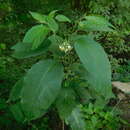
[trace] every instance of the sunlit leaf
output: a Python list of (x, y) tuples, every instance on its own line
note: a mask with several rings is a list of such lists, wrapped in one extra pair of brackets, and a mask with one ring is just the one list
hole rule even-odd
[(85, 19), (86, 20), (84, 20), (79, 23), (79, 28), (80, 30), (89, 31), (104, 31), (108, 32), (111, 31), (109, 32), (113, 31), (114, 26), (108, 22), (105, 18), (97, 16), (86, 16)]
[(70, 24), (71, 20), (69, 18), (63, 15), (60, 14), (55, 17), (57, 21), (58, 20), (60, 22), (69, 22)]
[(40, 46), (45, 39), (49, 32), (50, 32), (49, 28), (43, 25), (37, 25), (33, 27), (25, 34), (25, 36), (23, 40), (24, 43), (31, 43), (32, 45), (32, 50), (34, 50)]
[(45, 15), (39, 14), (41, 13), (31, 12), (30, 10), (30, 13), (34, 19), (41, 23), (46, 23), (47, 16)]
[(59, 10), (54, 10), (50, 12), (49, 15), (49, 16), (53, 18), (56, 14), (58, 11)]

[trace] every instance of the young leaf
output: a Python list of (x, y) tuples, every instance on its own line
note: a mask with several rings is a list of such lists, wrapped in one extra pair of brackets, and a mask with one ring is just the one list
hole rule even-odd
[(75, 108), (72, 112), (70, 116), (66, 119), (67, 124), (69, 124), (71, 126), (72, 130), (86, 130), (86, 127), (85, 122), (83, 118), (82, 114), (80, 110), (80, 108)]
[(38, 48), (42, 43), (43, 42), (50, 31), (49, 28), (43, 25), (37, 25), (33, 27), (26, 33), (26, 34), (23, 40), (24, 43), (31, 43), (32, 45), (32, 50), (34, 50)]
[(54, 10), (49, 13), (49, 17), (52, 17), (53, 18), (56, 14), (58, 11), (59, 10)]
[(15, 50), (13, 56), (12, 54), (13, 57), (21, 59), (22, 58), (27, 58), (37, 56), (43, 54), (47, 51), (49, 46), (50, 46), (51, 43), (50, 40), (46, 40), (48, 39), (44, 40), (44, 41), (37, 49), (33, 50), (30, 48), (32, 48), (32, 44), (30, 43), (26, 43), (20, 42), (18, 43), (14, 46), (11, 48)]
[(57, 23), (53, 18), (49, 16), (48, 18), (47, 16), (47, 24), (49, 27), (54, 33), (58, 31), (58, 27), (59, 28)]
[(60, 14), (55, 17), (57, 21), (58, 20), (60, 22), (67, 22), (71, 23), (71, 20), (67, 17), (63, 15)]
[(56, 101), (56, 106), (57, 108), (61, 119), (63, 120), (69, 116), (74, 108), (75, 108), (77, 103), (76, 100), (76, 95), (73, 89), (71, 88), (62, 88)]
[(107, 99), (111, 98), (113, 94), (112, 95), (111, 80), (111, 67), (109, 61), (105, 52), (101, 46), (95, 41), (90, 37), (88, 36), (79, 36), (79, 37), (75, 42), (75, 49), (81, 61), (86, 69), (88, 73), (87, 77), (86, 77), (88, 82), (91, 86), (91, 88), (92, 88), (100, 94), (106, 99)]
[(30, 12), (30, 13), (34, 19), (41, 23), (46, 23), (47, 16), (45, 15), (43, 15), (39, 13), (34, 12)]
[(97, 16), (86, 16), (85, 18), (86, 20), (81, 21), (79, 24), (79, 29), (86, 31), (107, 31), (105, 32), (113, 31), (112, 27), (113, 29), (114, 27), (114, 26), (108, 22), (105, 18)]
[(63, 69), (62, 65), (52, 60), (44, 60), (46, 61), (41, 61), (34, 65), (32, 67), (27, 74), (24, 79), (24, 85), (21, 92), (21, 102), (22, 110), (24, 111), (25, 115), (29, 121), (30, 120), (35, 119), (41, 117), (47, 110), (54, 101), (56, 98), (59, 92), (61, 87), (61, 83), (63, 78)]

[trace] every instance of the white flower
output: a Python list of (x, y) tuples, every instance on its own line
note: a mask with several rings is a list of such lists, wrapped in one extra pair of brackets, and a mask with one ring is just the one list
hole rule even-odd
[(59, 48), (60, 50), (65, 52), (65, 53), (72, 50), (72, 46), (70, 45), (68, 41), (64, 41), (63, 44), (59, 45)]

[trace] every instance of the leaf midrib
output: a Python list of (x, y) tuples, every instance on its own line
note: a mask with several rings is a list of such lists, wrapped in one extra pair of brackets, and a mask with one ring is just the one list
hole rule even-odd
[(38, 100), (40, 100), (41, 94), (42, 93), (46, 90), (47, 87), (43, 87), (42, 92), (40, 91), (41, 89), (40, 90), (42, 82), (46, 76), (47, 74), (56, 64), (52, 64), (52, 66), (51, 64), (49, 68), (48, 66), (48, 68), (44, 74), (43, 75), (40, 81), (38, 86), (39, 90), (39, 93)]

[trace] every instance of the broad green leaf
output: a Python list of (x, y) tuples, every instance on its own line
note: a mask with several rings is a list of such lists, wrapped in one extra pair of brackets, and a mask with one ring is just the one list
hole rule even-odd
[(48, 16), (37, 13), (33, 12), (30, 12), (30, 13), (34, 19), (38, 20), (40, 23), (44, 23), (47, 24), (52, 31), (55, 32), (58, 30), (58, 25), (54, 19), (53, 18), (55, 15), (57, 11), (58, 10), (55, 10), (51, 12), (50, 13)]
[(56, 108), (57, 108), (61, 119), (63, 120), (69, 116), (74, 108), (76, 107), (77, 103), (76, 99), (76, 95), (73, 89), (71, 88), (62, 88), (56, 101)]
[(71, 23), (71, 20), (67, 17), (63, 15), (60, 14), (55, 17), (57, 21), (58, 20), (60, 22), (67, 22)]
[(63, 78), (63, 69), (62, 65), (52, 60), (43, 60), (45, 61), (41, 61), (34, 65), (32, 67), (27, 74), (24, 79), (24, 84), (21, 93), (21, 105), (27, 119), (30, 120), (38, 118), (42, 116), (47, 110), (54, 101), (59, 93), (61, 87), (61, 83)]
[(81, 21), (79, 24), (79, 29), (86, 31), (107, 31), (105, 32), (113, 31), (112, 27), (113, 29), (114, 27), (114, 26), (108, 22), (105, 18), (97, 16), (87, 16), (86, 15), (85, 20)]
[(49, 17), (52, 17), (53, 18), (56, 14), (58, 11), (59, 10), (54, 10), (49, 13)]
[(93, 40), (91, 37), (87, 36), (79, 36), (75, 42), (75, 49), (80, 59), (87, 71), (87, 76), (86, 78), (92, 89), (93, 89), (101, 95), (104, 96), (105, 99), (111, 98), (112, 94), (111, 81), (111, 67), (108, 59), (106, 54), (104, 50), (100, 45), (100, 44)]
[(12, 112), (13, 115), (15, 119), (19, 122), (24, 122), (25, 121), (25, 117), (23, 111), (22, 113), (21, 104), (19, 102), (15, 104), (13, 104), (9, 107), (11, 112)]
[(14, 101), (14, 102), (20, 99), (20, 93), (23, 86), (23, 79), (22, 79), (18, 81), (12, 89), (10, 93), (9, 100), (10, 101)]
[(59, 27), (58, 26), (57, 22), (51, 17), (49, 15), (47, 18), (47, 24), (49, 27), (53, 32), (57, 32)]
[(39, 13), (34, 12), (30, 12), (30, 13), (34, 19), (41, 23), (46, 23), (47, 16), (45, 15), (43, 15)]
[(85, 126), (86, 128), (86, 126), (85, 122), (83, 118), (83, 116), (80, 110), (80, 108), (75, 108), (72, 112), (70, 116), (66, 119), (67, 124), (69, 124), (71, 126), (72, 130), (86, 130)]
[(18, 59), (23, 58), (27, 58), (37, 56), (43, 54), (47, 51), (49, 46), (50, 46), (51, 42), (48, 40), (44, 40), (44, 41), (37, 49), (33, 50), (30, 48), (32, 48), (32, 44), (31, 43), (27, 43), (21, 42), (17, 43), (16, 45), (11, 48), (14, 50), (15, 50), (13, 55), (12, 56), (16, 58), (20, 58)]
[(43, 25), (37, 25), (33, 27), (26, 33), (26, 34), (23, 40), (24, 43), (31, 43), (32, 45), (32, 50), (34, 50), (38, 48), (43, 42), (50, 31), (49, 28)]

